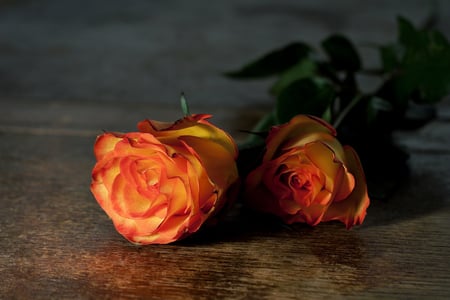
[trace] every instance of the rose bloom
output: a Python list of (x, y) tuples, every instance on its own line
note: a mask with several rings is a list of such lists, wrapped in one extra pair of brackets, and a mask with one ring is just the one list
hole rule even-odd
[(304, 222), (310, 225), (316, 225), (320, 222), (335, 220), (341, 221), (349, 228), (362, 223), (365, 217), (369, 201), (364, 173), (356, 152), (349, 146), (342, 147), (336, 138), (336, 132), (329, 124), (319, 118), (303, 115), (298, 115), (285, 124), (273, 127), (269, 133), (266, 142), (266, 149), (261, 165), (254, 170), (247, 176), (245, 184), (245, 199), (252, 208), (277, 215), (287, 223)]
[(238, 173), (235, 161), (237, 154), (237, 147), (230, 136), (207, 121), (210, 115), (198, 114), (186, 117), (174, 123), (168, 123), (146, 120), (138, 124), (139, 132), (121, 134), (115, 133), (104, 133), (97, 138), (94, 149), (97, 162), (92, 172), (91, 190), (99, 204), (112, 220), (118, 232), (135, 244), (170, 243), (197, 231), (204, 222), (221, 210), (230, 199), (227, 190), (238, 180)]

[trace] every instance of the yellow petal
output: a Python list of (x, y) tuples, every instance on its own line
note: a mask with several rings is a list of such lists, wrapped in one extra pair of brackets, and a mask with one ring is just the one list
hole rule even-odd
[(262, 161), (268, 161), (282, 148), (292, 142), (296, 143), (297, 142), (305, 139), (312, 135), (328, 135), (335, 136), (335, 130), (323, 120), (311, 116), (303, 115), (298, 115), (291, 119), (288, 123), (273, 127), (269, 133), (266, 142), (266, 146), (267, 150)]
[(206, 121), (211, 115), (192, 115), (179, 120), (172, 124), (165, 123), (149, 120), (142, 121), (138, 125), (138, 129), (143, 132), (147, 132), (152, 134), (159, 139), (162, 143), (171, 145), (173, 144), (177, 144), (179, 136), (191, 136), (210, 140), (212, 142), (220, 144), (232, 154), (235, 159), (237, 155), (237, 147), (232, 138), (225, 132), (207, 121)]
[(352, 148), (347, 146), (343, 148), (346, 155), (348, 163), (347, 165), (349, 172), (353, 174), (355, 182), (355, 186), (351, 194), (345, 199), (341, 201), (332, 203), (326, 212), (323, 219), (324, 221), (335, 220), (339, 220), (344, 223), (345, 223), (347, 228), (351, 228), (352, 226), (361, 224), (366, 216), (366, 211), (370, 203), (369, 197), (368, 196), (366, 182), (363, 169), (356, 153)]
[(172, 178), (169, 178), (165, 184), (164, 188), (169, 188), (171, 192), (165, 193), (169, 199), (169, 204), (167, 216), (166, 218), (170, 218), (172, 215), (185, 214), (189, 211), (193, 209), (198, 209), (194, 205), (191, 196), (189, 188), (188, 183), (184, 182), (180, 177), (176, 177)]
[(335, 156), (332, 150), (323, 143), (319, 142), (311, 142), (305, 146), (305, 153), (311, 162), (313, 164), (326, 176), (325, 187), (328, 191), (332, 192), (335, 187), (335, 181), (339, 171), (343, 168), (342, 162), (336, 161)]
[(222, 144), (218, 144), (206, 139), (193, 136), (181, 136), (179, 139), (184, 142), (195, 151), (200, 159), (203, 166), (212, 182), (217, 185), (219, 189), (225, 189), (238, 179), (238, 173), (234, 157), (234, 153), (230, 153), (229, 149), (224, 148)]

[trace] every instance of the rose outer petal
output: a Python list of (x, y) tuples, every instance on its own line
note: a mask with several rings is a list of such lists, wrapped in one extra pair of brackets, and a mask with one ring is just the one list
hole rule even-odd
[(339, 202), (335, 202), (327, 209), (322, 221), (339, 220), (344, 223), (348, 229), (355, 225), (358, 225), (362, 223), (366, 215), (366, 211), (370, 203), (368, 195), (364, 172), (357, 153), (351, 147), (347, 146), (343, 148), (347, 158), (349, 172), (354, 175), (355, 182), (355, 186), (351, 194), (345, 199)]
[(229, 149), (223, 147), (221, 144), (213, 143), (205, 139), (194, 136), (181, 136), (180, 139), (192, 148), (201, 160), (201, 162), (207, 172), (213, 183), (217, 185), (220, 189), (224, 189), (232, 184), (238, 177), (238, 173), (237, 168), (234, 163), (234, 153), (229, 151)]
[(123, 139), (120, 137), (116, 136), (116, 134), (110, 133), (106, 133), (97, 137), (96, 141), (94, 145), (94, 153), (97, 160), (98, 161), (102, 160), (106, 154), (112, 152), (118, 142), (119, 142)]
[(238, 151), (236, 145), (231, 137), (226, 132), (211, 124), (206, 120), (212, 115), (200, 114), (186, 117), (178, 121), (167, 127), (167, 123), (163, 123), (151, 120), (145, 120), (138, 123), (138, 131), (151, 133), (153, 135), (164, 144), (176, 144), (180, 136), (190, 136), (195, 137), (209, 141), (210, 144), (216, 143), (221, 145), (231, 153), (232, 153), (234, 159), (236, 159)]
[(303, 209), (296, 214), (294, 215), (287, 215), (283, 217), (284, 221), (289, 224), (291, 224), (295, 222), (304, 222), (311, 226), (314, 226), (320, 223), (325, 212), (327, 207), (319, 204), (313, 204), (308, 207)]
[(298, 115), (291, 119), (288, 123), (281, 125), (272, 127), (266, 140), (266, 152), (262, 161), (269, 161), (278, 151), (281, 148), (291, 141), (300, 141), (315, 135), (315, 140), (328, 136), (335, 136), (336, 134), (335, 130), (328, 124), (326, 122), (314, 117), (305, 115)]

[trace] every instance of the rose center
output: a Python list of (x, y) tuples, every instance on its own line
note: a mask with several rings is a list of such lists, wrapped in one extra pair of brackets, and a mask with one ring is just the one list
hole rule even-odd
[(290, 179), (290, 187), (291, 185), (294, 189), (307, 191), (311, 191), (312, 187), (311, 183), (309, 180), (305, 180), (303, 177), (303, 181), (298, 175), (292, 175)]
[(159, 185), (160, 175), (158, 171), (159, 170), (155, 170), (149, 169), (144, 172), (145, 180), (147, 185), (147, 189), (150, 190), (155, 191), (159, 190)]

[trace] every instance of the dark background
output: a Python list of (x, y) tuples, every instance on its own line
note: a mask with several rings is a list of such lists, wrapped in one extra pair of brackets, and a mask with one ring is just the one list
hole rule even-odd
[(222, 77), (221, 72), (236, 68), (268, 51), (299, 39), (315, 46), (329, 34), (338, 32), (348, 35), (362, 51), (368, 64), (378, 64), (377, 53), (368, 44), (392, 42), (396, 37), (396, 16), (401, 15), (409, 19), (417, 26), (423, 24), (431, 14), (438, 13), (437, 27), (448, 36), (450, 32), (450, 2), (419, 0), (398, 1), (321, 0), (295, 1), (245, 0), (211, 1), (207, 0), (191, 1), (98, 0), (94, 1), (46, 0), (39, 1), (19, 0), (0, 0), (0, 99), (16, 100), (79, 101), (143, 103), (177, 106), (180, 92), (185, 91), (192, 106), (260, 107), (272, 104), (267, 94), (267, 81), (235, 82)]

